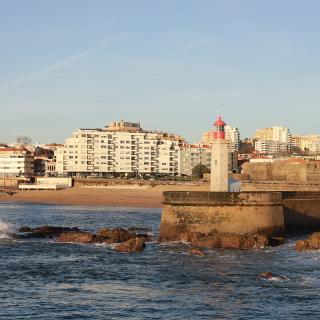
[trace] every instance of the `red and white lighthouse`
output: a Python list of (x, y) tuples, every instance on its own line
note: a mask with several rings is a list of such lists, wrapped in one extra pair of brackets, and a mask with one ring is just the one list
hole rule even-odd
[(225, 129), (226, 123), (222, 119), (220, 115), (214, 124), (212, 146), (211, 169), (211, 183), (210, 190), (213, 192), (228, 192), (229, 188), (228, 183), (228, 140), (226, 140), (226, 134)]
[(224, 139), (226, 138), (225, 129), (226, 123), (223, 121), (221, 116), (219, 116), (217, 120), (216, 120), (214, 124), (214, 128), (213, 135), (214, 139)]

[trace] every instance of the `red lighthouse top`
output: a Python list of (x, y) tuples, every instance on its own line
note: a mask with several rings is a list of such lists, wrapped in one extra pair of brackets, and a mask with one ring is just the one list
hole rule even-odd
[(225, 128), (226, 124), (222, 119), (220, 115), (214, 124), (214, 131), (213, 133), (214, 139), (225, 139)]

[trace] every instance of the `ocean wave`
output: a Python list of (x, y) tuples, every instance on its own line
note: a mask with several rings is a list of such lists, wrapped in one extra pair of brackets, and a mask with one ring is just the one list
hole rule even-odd
[(13, 225), (0, 219), (0, 239), (9, 239), (13, 237), (11, 236), (15, 233), (15, 229)]

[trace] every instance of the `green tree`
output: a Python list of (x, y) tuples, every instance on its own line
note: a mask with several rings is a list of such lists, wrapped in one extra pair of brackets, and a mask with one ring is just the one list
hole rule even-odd
[(195, 176), (200, 179), (204, 177), (202, 176), (207, 173), (210, 173), (210, 169), (206, 166), (202, 164), (197, 164), (199, 165), (194, 166), (192, 170), (192, 175)]

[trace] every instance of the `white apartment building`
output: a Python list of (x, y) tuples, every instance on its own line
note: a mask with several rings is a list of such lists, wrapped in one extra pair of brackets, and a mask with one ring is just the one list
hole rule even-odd
[(256, 150), (263, 154), (275, 154), (280, 152), (284, 152), (288, 151), (292, 149), (292, 136), (290, 130), (286, 128), (279, 126), (275, 126), (271, 128), (258, 129), (254, 137), (256, 148)]
[(179, 173), (178, 159), (179, 153), (179, 145), (184, 141), (181, 137), (165, 133), (145, 131), (140, 128), (140, 124), (121, 121), (117, 123), (115, 122), (103, 129), (80, 129), (73, 133), (71, 137), (67, 139), (63, 147), (58, 147), (56, 151), (56, 170), (59, 175), (84, 176), (103, 176), (112, 173), (123, 173), (150, 174), (154, 173), (174, 175)]
[(0, 147), (0, 177), (17, 177), (21, 176), (28, 177), (32, 176), (34, 173), (34, 158), (32, 154), (28, 151), (24, 149), (19, 149), (8, 147)]
[(273, 128), (273, 141), (279, 142), (287, 145), (287, 150), (291, 150), (292, 144), (292, 136), (290, 131), (288, 128), (278, 127), (280, 126), (276, 126), (274, 127)]
[(226, 139), (230, 141), (229, 150), (230, 152), (235, 151), (239, 151), (240, 145), (240, 133), (238, 129), (239, 128), (232, 127), (228, 125), (226, 125), (225, 128)]
[(284, 142), (275, 141), (271, 140), (258, 140), (256, 141), (255, 142), (255, 150), (259, 151), (260, 154), (265, 155), (273, 155), (278, 154), (282, 152), (286, 152), (288, 150), (287, 147), (288, 147), (286, 143)]

